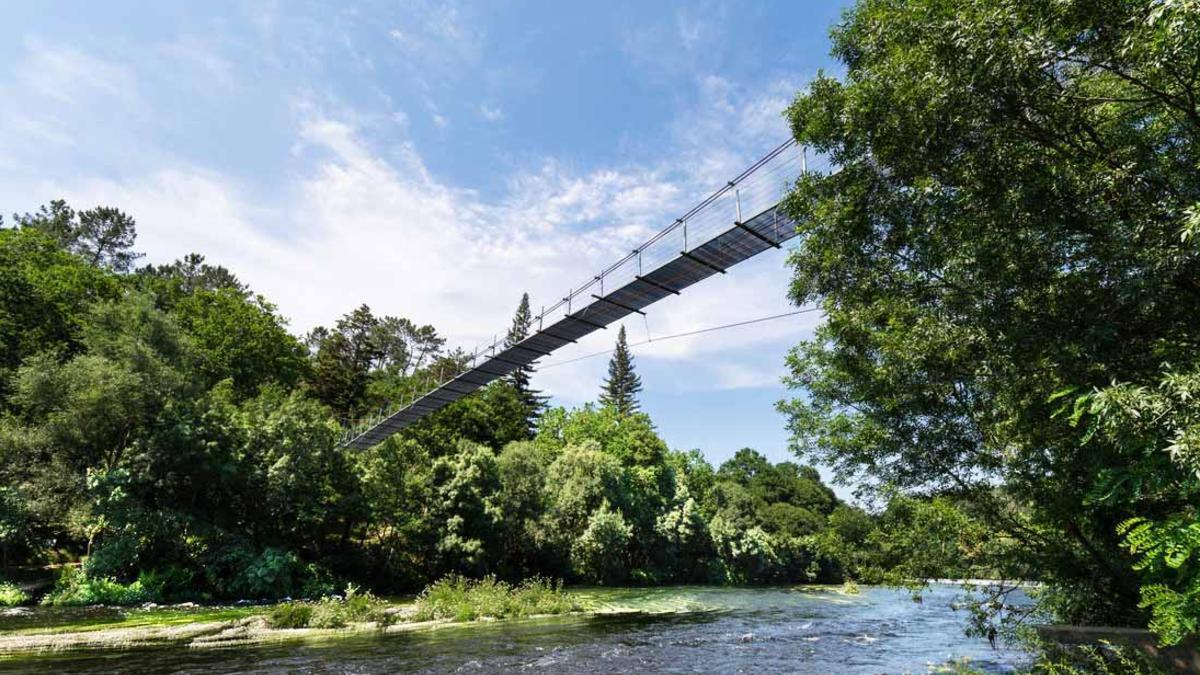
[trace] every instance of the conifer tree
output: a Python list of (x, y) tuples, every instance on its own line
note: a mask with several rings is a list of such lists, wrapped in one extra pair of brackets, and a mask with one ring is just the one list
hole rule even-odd
[(640, 378), (634, 371), (634, 365), (628, 345), (624, 325), (619, 330), (616, 348), (609, 364), (608, 377), (604, 383), (600, 399), (601, 404), (614, 407), (620, 415), (628, 415), (637, 411), (639, 406), (636, 396), (642, 387)]
[[(508, 379), (518, 393), (527, 411), (526, 421), (531, 433), (537, 419), (545, 407), (546, 397), (542, 396), (540, 391), (531, 388), (531, 380), (534, 370), (532, 366), (527, 365), (517, 369), (510, 374)], [(532, 322), (532, 314), (530, 309), (528, 293), (524, 293), (515, 314), (510, 328), (503, 343), (506, 348), (514, 346), (528, 337)]]

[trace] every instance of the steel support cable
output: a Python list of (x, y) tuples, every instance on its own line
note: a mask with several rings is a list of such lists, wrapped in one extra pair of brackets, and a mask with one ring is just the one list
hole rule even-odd
[[(629, 348), (680, 338), (771, 321), (793, 316), (819, 311), (821, 307), (810, 307), (781, 314), (773, 315), (727, 324), (699, 329), (631, 343), (627, 344)], [(588, 359), (612, 353), (616, 349), (608, 349), (565, 360), (543, 364), (538, 367), (539, 371)]]

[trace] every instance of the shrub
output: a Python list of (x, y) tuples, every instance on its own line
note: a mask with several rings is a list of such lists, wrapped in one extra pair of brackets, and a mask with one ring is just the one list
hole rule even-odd
[(81, 569), (74, 567), (64, 567), (54, 588), (42, 601), (43, 605), (62, 606), (75, 606), (100, 604), (119, 605), (128, 605), (151, 601), (159, 599), (138, 581), (128, 584), (123, 584), (114, 580), (105, 578), (90, 578)]
[(311, 605), (312, 611), (309, 626), (315, 628), (324, 628), (328, 629), (345, 627), (349, 622), (349, 614), (343, 600), (335, 597), (326, 597)]
[(361, 591), (352, 585), (348, 585), (344, 597), (327, 597), (315, 602), (290, 602), (281, 604), (275, 607), (268, 616), (268, 621), (273, 628), (341, 628), (353, 623), (375, 622), (384, 625), (391, 623), (391, 615), (385, 611), (386, 605), (370, 593)]
[(515, 587), (489, 576), (481, 580), (470, 580), (460, 576), (449, 576), (430, 585), (418, 596), (414, 620), (421, 621), (438, 620), (469, 621), (484, 617), (522, 617), (540, 614), (561, 614), (580, 610), (578, 604), (557, 583), (538, 578), (528, 580)]
[(288, 602), (274, 606), (266, 619), (272, 628), (289, 629), (308, 627), (313, 614), (313, 608), (309, 603), (295, 602)]
[(20, 605), (29, 601), (29, 595), (15, 585), (7, 582), (0, 582), (0, 607), (10, 607)]
[(297, 586), (296, 579), (304, 574), (304, 566), (294, 553), (274, 548), (266, 548), (259, 554), (250, 558), (230, 584), (230, 590), (237, 594), (251, 598), (277, 598), (289, 596)]

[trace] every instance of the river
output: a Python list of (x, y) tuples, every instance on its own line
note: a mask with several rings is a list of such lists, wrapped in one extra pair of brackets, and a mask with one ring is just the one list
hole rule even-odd
[(305, 643), (213, 650), (161, 648), (0, 661), (0, 671), (44, 673), (392, 673), (396, 672), (461, 673), (529, 672), (534, 673), (918, 673), (960, 659), (985, 672), (1010, 672), (1028, 661), (1024, 652), (1009, 648), (992, 649), (985, 641), (963, 636), (966, 613), (951, 606), (960, 591), (952, 586), (934, 587), (922, 603), (914, 603), (906, 592), (865, 586), (859, 594), (780, 588), (759, 589), (692, 587), (587, 590), (579, 592), (599, 614), (452, 626), (402, 634), (350, 636)]

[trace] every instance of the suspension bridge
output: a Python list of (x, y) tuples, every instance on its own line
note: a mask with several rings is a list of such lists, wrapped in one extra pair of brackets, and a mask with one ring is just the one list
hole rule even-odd
[(464, 369), (430, 388), (345, 430), (339, 442), (342, 447), (361, 450), (375, 445), (408, 426), (484, 386), (632, 314), (643, 314), (646, 307), (718, 274), (724, 274), (736, 264), (781, 245), (796, 235), (796, 225), (782, 210), (781, 201), (796, 179), (809, 170), (807, 152), (791, 139), (770, 152), (633, 251), (579, 285), (533, 319), (530, 336), (510, 347), (496, 343), (473, 350)]

